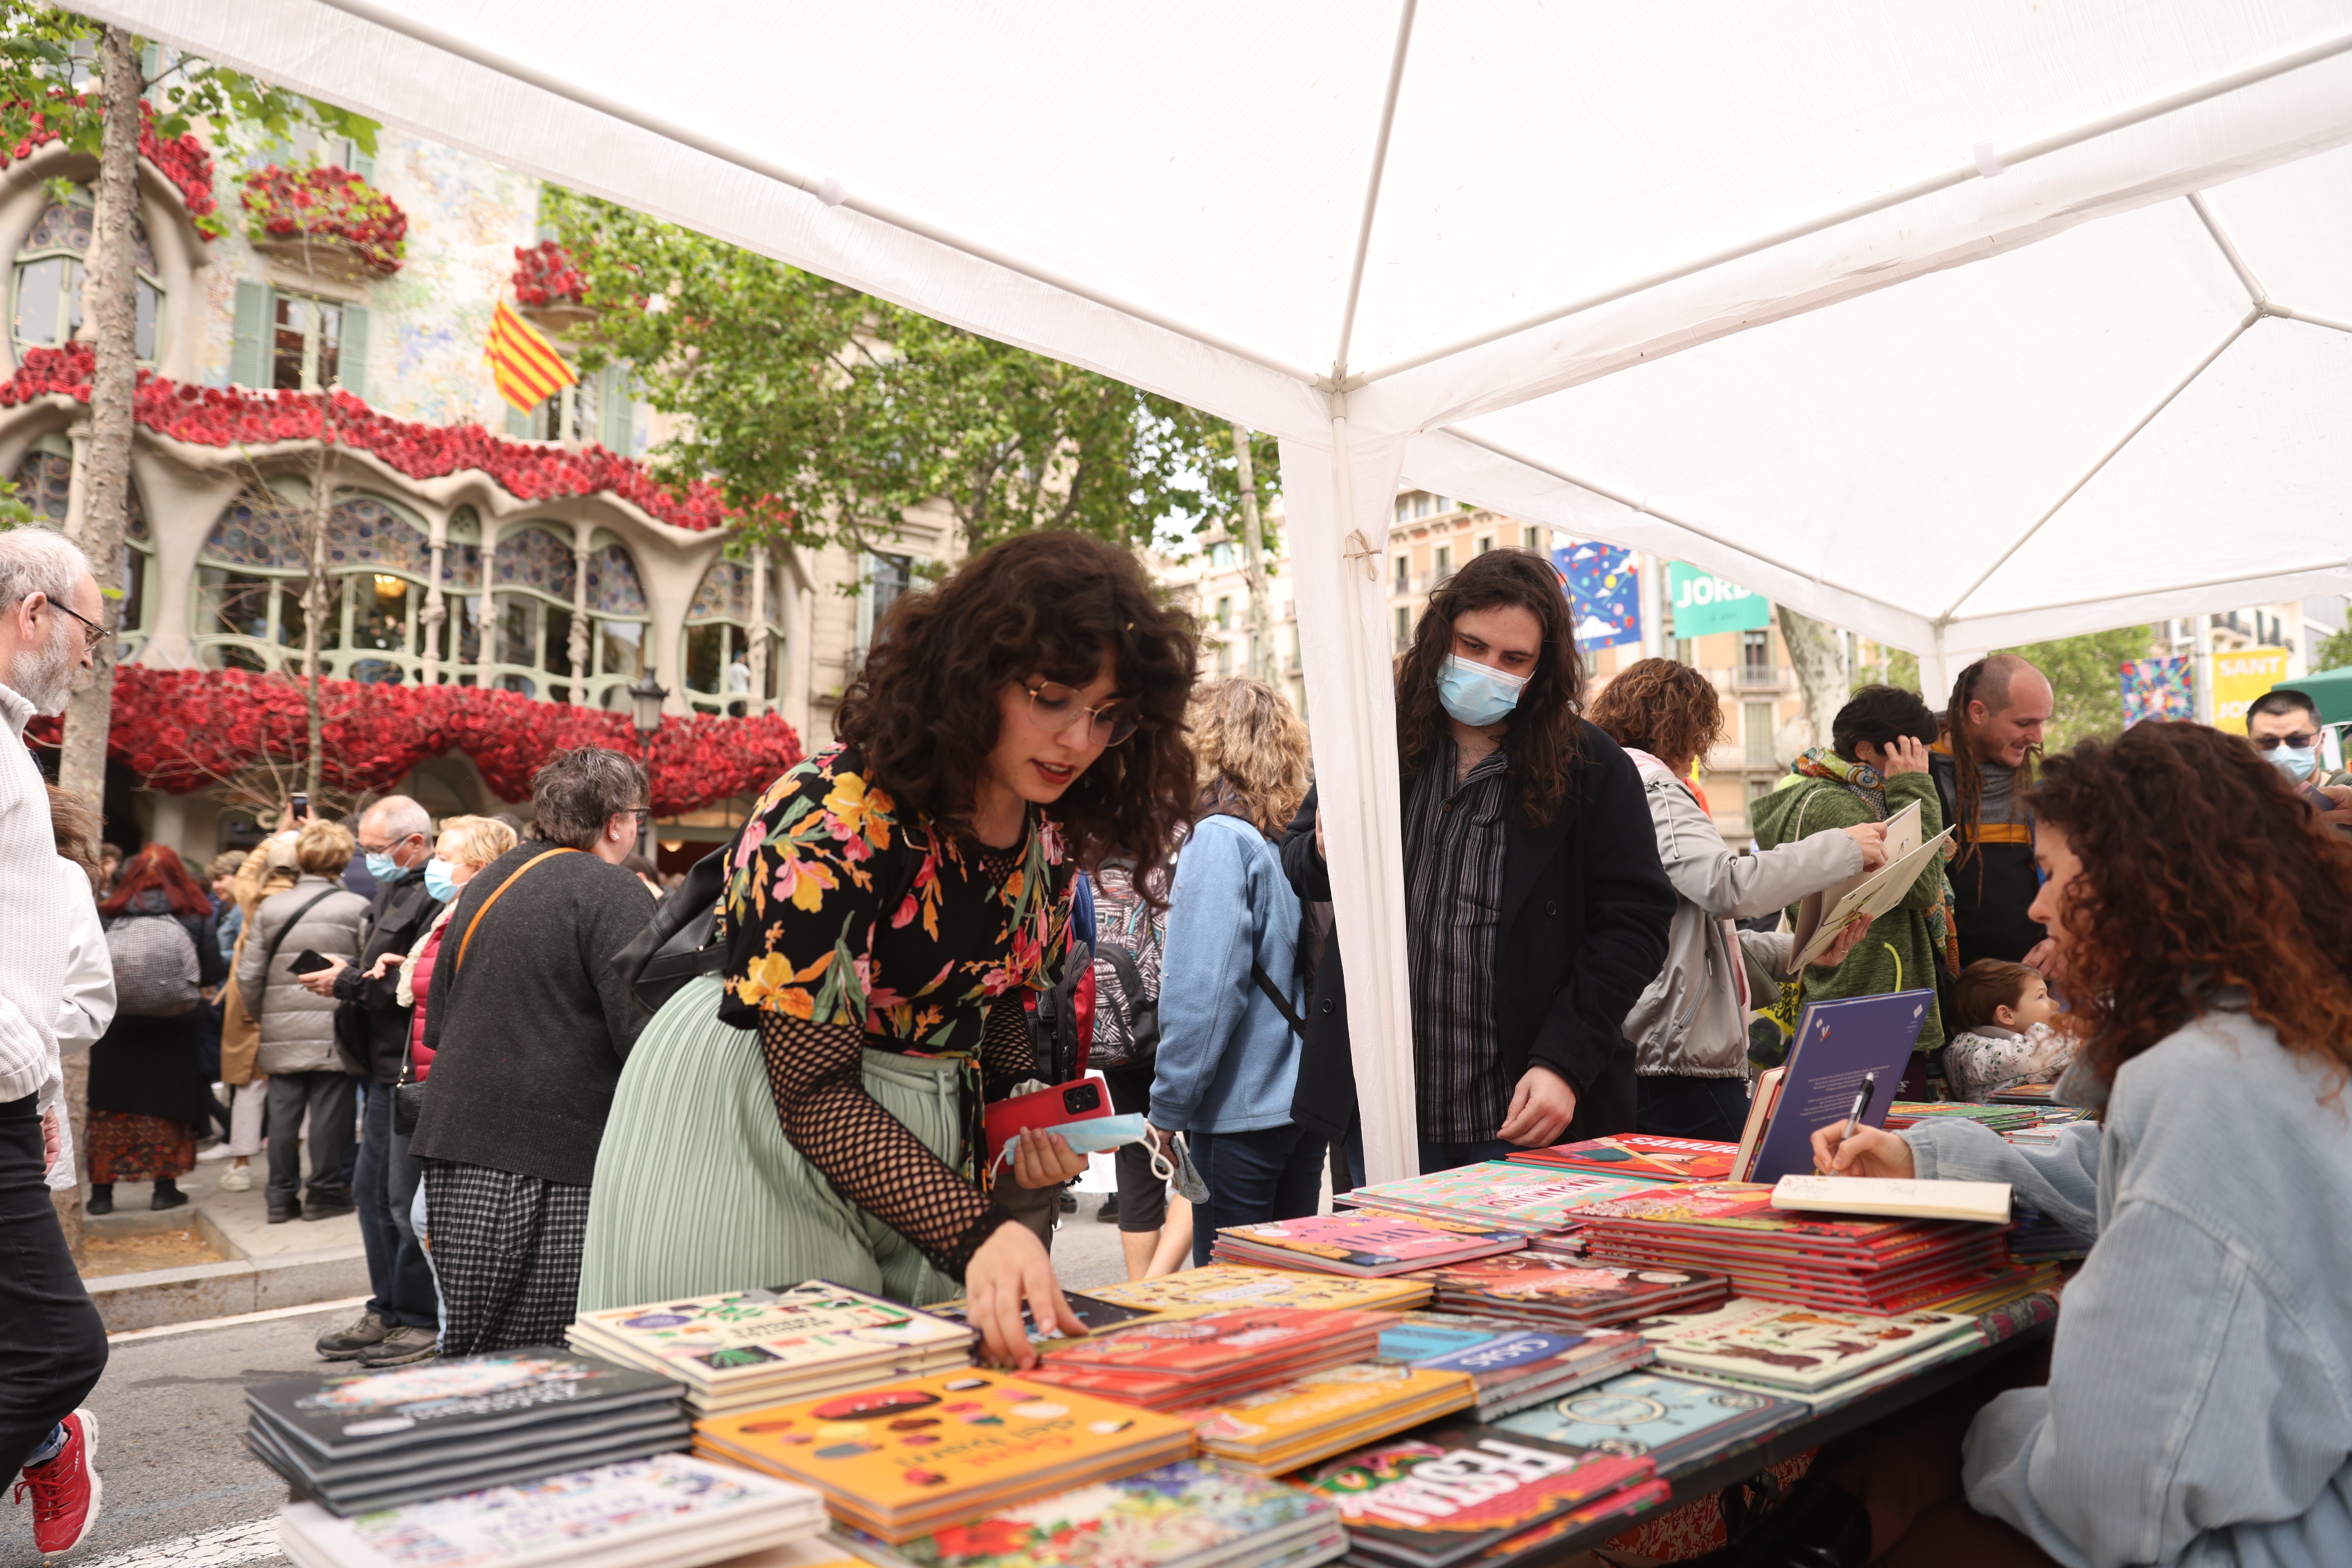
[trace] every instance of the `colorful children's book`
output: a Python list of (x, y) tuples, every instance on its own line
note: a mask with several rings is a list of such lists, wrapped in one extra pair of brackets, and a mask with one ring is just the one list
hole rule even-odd
[(1848, 1116), (1858, 1091), (1868, 1082), (1871, 1089), (1860, 1121), (1864, 1125), (1881, 1129), (1895, 1099), (1934, 993), (1931, 988), (1807, 1004), (1789, 1052), (1778, 1099), (1756, 1150), (1753, 1180), (1768, 1184), (1791, 1173), (1809, 1174), (1813, 1171), (1812, 1133)]
[(1360, 1559), (1409, 1568), (1448, 1568), (1477, 1559), (1496, 1544), (1553, 1516), (1653, 1478), (1655, 1464), (1645, 1458), (1581, 1451), (1455, 1419), (1359, 1448), (1315, 1468), (1310, 1489), (1336, 1503), (1349, 1528), (1352, 1551)]
[(1358, 1211), (1221, 1229), (1215, 1245), (1218, 1256), (1231, 1260), (1271, 1263), (1280, 1267), (1375, 1278), (1524, 1247), (1525, 1234), (1432, 1216)]
[(1502, 1419), (1495, 1425), (1504, 1433), (1533, 1436), (1577, 1448), (1652, 1457), (1662, 1470), (1753, 1441), (1808, 1416), (1806, 1405), (1769, 1394), (1727, 1389), (1654, 1373), (1636, 1372)]
[(1445, 1310), (1473, 1312), (1522, 1321), (1594, 1328), (1667, 1312), (1700, 1310), (1717, 1305), (1728, 1294), (1728, 1280), (1719, 1273), (1606, 1265), (1532, 1253), (1518, 1253), (1429, 1270), (1438, 1305)]
[(297, 1563), (330, 1568), (622, 1568), (702, 1564), (814, 1536), (824, 1527), (822, 1501), (805, 1488), (678, 1455), (666, 1455), (340, 1519), (308, 1502), (289, 1505), (279, 1527), (286, 1552)]
[(1727, 1178), (1738, 1147), (1731, 1143), (1640, 1134), (1622, 1134), (1510, 1153), (1508, 1163), (1588, 1172), (1619, 1177), (1674, 1182), (1718, 1181)]
[[(427, 1362), (384, 1370), (341, 1370), (256, 1385), (246, 1393), (253, 1419), (315, 1463), (326, 1465), (365, 1455), (421, 1450), (445, 1441), (470, 1441), (491, 1434), (557, 1426), (646, 1406), (676, 1407), (680, 1391), (677, 1382), (658, 1373), (548, 1347)], [(544, 1439), (516, 1436), (518, 1447)]]
[(1664, 1370), (1714, 1373), (1805, 1394), (1817, 1393), (1958, 1337), (1976, 1338), (1974, 1317), (1926, 1310), (1883, 1317), (1737, 1298), (1714, 1312), (1646, 1320), (1641, 1327)]
[(901, 1542), (1029, 1500), (1150, 1469), (1189, 1454), (1193, 1439), (1188, 1422), (1066, 1389), (975, 1369), (890, 1384), (850, 1394), (706, 1420), (695, 1426), (697, 1451), (814, 1486), (836, 1517), (888, 1542)]
[[(1225, 1568), (1275, 1562), (1320, 1562), (1345, 1550), (1338, 1510), (1323, 1496), (1213, 1461), (1185, 1460), (1119, 1480), (1097, 1483), (1008, 1509), (894, 1546), (854, 1531), (843, 1531), (854, 1550), (885, 1568)], [(1292, 1555), (1321, 1542), (1326, 1556)]]
[(1394, 1314), (1275, 1308), (1153, 1321), (1105, 1337), (1057, 1342), (1045, 1349), (1045, 1363), (1028, 1375), (1038, 1381), (1164, 1410), (1215, 1404), (1319, 1367), (1370, 1357), (1381, 1331), (1394, 1322)]
[(1370, 1310), (1403, 1310), (1427, 1305), (1431, 1287), (1426, 1279), (1413, 1277), (1364, 1279), (1254, 1265), (1215, 1263), (1152, 1279), (1092, 1288), (1091, 1293), (1099, 1300), (1166, 1316), (1197, 1315), (1242, 1308), (1291, 1307)]
[(1358, 1207), (1447, 1217), (1502, 1228), (1546, 1232), (1574, 1225), (1569, 1212), (1582, 1204), (1645, 1189), (1664, 1178), (1636, 1178), (1556, 1169), (1504, 1161), (1491, 1161), (1352, 1190), (1338, 1200)]
[(1403, 1430), (1433, 1416), (1469, 1409), (1476, 1398), (1473, 1383), (1463, 1374), (1369, 1363), (1352, 1363), (1323, 1369), (1218, 1407), (1194, 1413), (1202, 1446), (1206, 1452), (1263, 1474), (1281, 1474), (1378, 1437)]

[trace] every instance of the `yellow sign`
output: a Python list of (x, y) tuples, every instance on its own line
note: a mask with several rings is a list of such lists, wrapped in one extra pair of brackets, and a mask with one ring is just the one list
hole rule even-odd
[(2265, 647), (2213, 654), (2213, 723), (2221, 730), (2242, 734), (2247, 731), (2246, 714), (2251, 703), (2287, 678), (2287, 652), (2284, 648)]

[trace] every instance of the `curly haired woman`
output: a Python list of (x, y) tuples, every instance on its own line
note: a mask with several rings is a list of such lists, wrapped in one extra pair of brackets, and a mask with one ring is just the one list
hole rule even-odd
[[(1182, 728), (1196, 653), (1189, 619), (1164, 607), (1131, 554), (1071, 533), (1015, 538), (968, 561), (937, 589), (899, 598), (835, 715), (836, 748), (794, 768), (768, 789), (734, 847), (718, 916), (729, 954), (724, 974), (688, 984), (651, 1021), (624, 1071), (596, 1170), (580, 1305), (583, 1310), (818, 1278), (920, 1305), (963, 1293), (993, 1360), (1033, 1362), (1020, 1311), (1078, 1333), (1042, 1242), (981, 1181), (978, 1104), (1035, 1075), (1024, 995), (1058, 979), (1070, 939), (1072, 879), (1081, 863), (1157, 860), (1192, 800), (1194, 769)], [(1024, 1139), (1007, 1178), (1030, 1190), (1057, 1186), (1085, 1167), (1060, 1138)]]
[[(2238, 737), (2192, 724), (2147, 722), (2049, 762), (2032, 797), (2042, 883), (2031, 912), (2057, 943), (2071, 979), (2065, 1026), (2083, 1047), (2062, 1087), (2075, 1102), (2105, 1102), (2102, 1121), (2071, 1124), (2054, 1148), (2019, 1148), (1972, 1124), (1813, 1135), (1817, 1163), (1839, 1174), (2010, 1182), (2020, 1199), (2095, 1241), (2065, 1295), (2043, 1386), (2021, 1355), (1938, 1398), (1823, 1449), (1807, 1487), (1733, 1561), (1764, 1563), (2288, 1565), (2352, 1562), (2352, 850), (2315, 820), (2283, 775)], [(2195, 823), (2195, 833), (2150, 833), (2149, 823)]]

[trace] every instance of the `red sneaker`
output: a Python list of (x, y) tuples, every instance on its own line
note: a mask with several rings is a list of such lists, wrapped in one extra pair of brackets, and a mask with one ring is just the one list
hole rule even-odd
[(94, 1468), (99, 1426), (92, 1412), (79, 1408), (63, 1421), (67, 1437), (64, 1447), (48, 1461), (23, 1471), (14, 1499), (20, 1503), (27, 1489), (33, 1495), (35, 1544), (44, 1555), (66, 1552), (81, 1543), (99, 1517), (103, 1485)]

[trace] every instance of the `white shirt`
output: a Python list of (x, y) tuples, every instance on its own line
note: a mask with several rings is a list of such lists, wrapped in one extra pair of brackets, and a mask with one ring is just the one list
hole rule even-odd
[[(87, 1049), (106, 1033), (116, 1008), (115, 984), (104, 930), (89, 877), (82, 867), (58, 855), (54, 860), (67, 908), (67, 961), (55, 1031), (60, 1058)], [(79, 1180), (68, 1117), (62, 1113), (62, 1080), (53, 1079), (40, 1090), (39, 1110), (46, 1115), (55, 1113), (59, 1149), (48, 1170), (47, 1184), (54, 1191), (75, 1187)]]
[(66, 962), (65, 919), (53, 828), (44, 781), (23, 741), (23, 731), (34, 714), (33, 705), (13, 689), (0, 684), (0, 715), (8, 729), (0, 753), (0, 1105), (34, 1096), (61, 1082), (56, 1028)]

